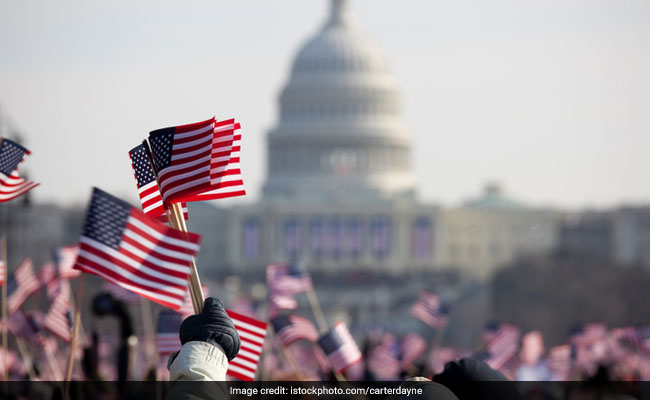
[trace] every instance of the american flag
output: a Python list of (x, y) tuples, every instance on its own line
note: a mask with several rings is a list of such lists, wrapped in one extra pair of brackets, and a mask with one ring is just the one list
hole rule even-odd
[(60, 295), (69, 298), (71, 291), (69, 280), (63, 279), (58, 279), (53, 281), (46, 286), (46, 290), (47, 294), (49, 300), (53, 300)]
[(206, 121), (187, 125), (160, 129), (150, 132), (149, 140), (158, 176), (159, 187), (164, 202), (197, 201), (244, 195), (243, 184), (239, 168), (239, 146), (234, 147), (235, 141), (234, 131), (240, 127), (232, 119), (217, 124), (214, 117)]
[(247, 316), (228, 310), (226, 311), (232, 320), (239, 335), (241, 340), (241, 345), (240, 350), (236, 357), (229, 362), (228, 375), (241, 380), (250, 381), (254, 380), (263, 347), (267, 329), (267, 324)]
[(1, 142), (0, 147), (0, 202), (8, 201), (21, 195), (39, 185), (38, 183), (32, 182), (19, 177), (18, 170), (18, 166), (30, 152), (30, 151), (10, 140), (5, 138), (0, 138)]
[(206, 200), (211, 200), (246, 195), (240, 169), (241, 133), (236, 132), (242, 128), (233, 118), (225, 121), (216, 122), (215, 127), (213, 140), (211, 168), (211, 180), (213, 185), (218, 183), (218, 187), (212, 190), (199, 193), (195, 196), (197, 201)]
[[(167, 207), (163, 202), (151, 163), (148, 149), (143, 143), (129, 151), (129, 155), (131, 159), (131, 164), (135, 177), (143, 212), (149, 216), (155, 218), (164, 223), (168, 221), (166, 211)], [(188, 218), (188, 211), (186, 203), (182, 203), (183, 215), (186, 221)]]
[(9, 280), (7, 290), (8, 294), (8, 298), (7, 302), (9, 313), (13, 313), (17, 311), (27, 299), (30, 296), (40, 288), (40, 283), (38, 278), (33, 269), (33, 265), (31, 259), (25, 259), (21, 265), (15, 270), (13, 275)]
[(77, 277), (81, 272), (73, 268), (79, 251), (79, 245), (73, 245), (69, 246), (65, 246), (56, 248), (55, 257), (57, 264), (59, 277), (64, 279), (68, 279)]
[(349, 366), (361, 360), (362, 355), (356, 343), (350, 333), (345, 323), (339, 322), (327, 333), (319, 338), (318, 342), (331, 364), (333, 369), (340, 372)]
[(295, 294), (312, 290), (313, 286), (310, 276), (304, 265), (297, 263), (292, 263), (290, 264), (272, 264), (267, 267), (267, 283), (270, 292), (279, 293), (288, 293)]
[(23, 310), (19, 310), (16, 312), (11, 314), (7, 320), (8, 324), (7, 327), (10, 333), (15, 336), (23, 339), (30, 342), (35, 342), (38, 329), (35, 325), (33, 320), (30, 320)]
[(393, 336), (387, 333), (384, 337), (381, 343), (373, 349), (368, 356), (367, 364), (369, 371), (373, 373), (378, 380), (392, 380), (397, 378), (402, 368), (399, 355), (399, 347)]
[(605, 323), (599, 322), (589, 322), (591, 323), (586, 323), (580, 328), (573, 332), (571, 339), (571, 341), (579, 346), (587, 346), (595, 342), (600, 341), (605, 339), (607, 335), (607, 327)]
[(421, 292), (417, 301), (412, 307), (410, 311), (411, 315), (417, 318), (426, 324), (434, 328), (439, 329), (444, 328), (448, 322), (448, 312), (445, 306), (441, 304), (439, 297), (432, 293), (425, 291)]
[(308, 319), (295, 315), (283, 315), (270, 320), (276, 335), (284, 346), (288, 346), (294, 342), (303, 339), (312, 342), (316, 342), (319, 337), (318, 331), (313, 323)]
[(572, 366), (573, 354), (572, 347), (568, 343), (563, 345), (555, 346), (550, 349), (547, 361), (550, 370), (554, 373), (555, 379), (563, 381), (568, 380)]
[(158, 316), (158, 321), (156, 335), (156, 344), (160, 354), (169, 354), (180, 349), (181, 348), (181, 344), (179, 336), (179, 330), (184, 317), (181, 313), (175, 311), (163, 309), (160, 312)]
[(295, 310), (298, 306), (298, 304), (292, 293), (281, 293), (270, 291), (269, 294), (269, 308), (268, 313), (270, 318), (274, 318), (283, 310)]
[(141, 301), (141, 297), (137, 294), (120, 286), (119, 286), (108, 281), (103, 282), (101, 287), (102, 291), (109, 293), (114, 298), (127, 304), (137, 304)]
[(402, 366), (405, 368), (409, 366), (423, 354), (426, 350), (428, 346), (427, 341), (419, 335), (415, 333), (408, 333), (403, 339), (401, 345), (402, 362)]
[(489, 325), (483, 335), (485, 343), (486, 354), (481, 357), (489, 366), (495, 369), (500, 369), (511, 359), (517, 354), (519, 347), (520, 330), (516, 326), (508, 324)]
[(633, 326), (628, 326), (612, 329), (611, 336), (622, 344), (635, 351), (639, 351), (643, 350), (643, 340), (641, 332), (637, 327)]
[(72, 317), (69, 300), (69, 293), (62, 291), (56, 295), (47, 313), (43, 319), (43, 326), (62, 340), (68, 342), (71, 340), (72, 321)]
[(177, 231), (147, 216), (141, 211), (95, 187), (80, 240), (80, 248), (75, 267), (83, 271), (101, 276), (120, 286), (173, 309), (180, 308), (187, 290), (187, 283), (191, 270), (190, 265), (192, 258), (199, 250), (200, 235)]
[(52, 262), (47, 262), (41, 266), (41, 267), (38, 271), (38, 277), (41, 285), (47, 287), (53, 284), (57, 279), (57, 270), (56, 265)]

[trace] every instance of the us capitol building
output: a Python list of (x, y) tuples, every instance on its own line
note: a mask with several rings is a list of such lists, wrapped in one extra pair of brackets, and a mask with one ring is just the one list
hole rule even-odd
[(216, 264), (215, 269), (237, 271), (262, 270), (268, 263), (300, 259), (306, 261), (311, 269), (356, 269), (398, 272), (406, 270), (455, 268), (478, 278), (489, 276), (494, 269), (520, 255), (546, 252), (556, 245), (559, 218), (556, 212), (529, 208), (505, 197), (497, 185), (490, 185), (483, 196), (460, 207), (448, 208), (417, 202), (416, 182), (411, 165), (413, 134), (402, 122), (398, 86), (381, 49), (357, 27), (347, 10), (347, 0), (331, 0), (330, 13), (321, 29), (301, 47), (292, 63), (289, 79), (279, 95), (279, 115), (277, 125), (267, 133), (268, 175), (261, 198), (256, 204), (220, 209), (218, 222), (214, 222), (214, 210), (190, 210), (190, 229), (204, 235), (200, 264)]

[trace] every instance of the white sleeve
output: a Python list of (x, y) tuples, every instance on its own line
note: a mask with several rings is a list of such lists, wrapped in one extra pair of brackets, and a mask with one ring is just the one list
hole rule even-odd
[(170, 381), (225, 381), (228, 367), (228, 361), (223, 350), (220, 346), (200, 341), (192, 341), (184, 344), (180, 350), (168, 365), (170, 372)]

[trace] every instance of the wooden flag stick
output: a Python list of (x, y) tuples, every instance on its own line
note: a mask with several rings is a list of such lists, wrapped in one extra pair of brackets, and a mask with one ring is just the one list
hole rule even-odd
[(50, 369), (53, 375), (54, 379), (58, 381), (62, 380), (63, 376), (62, 377), (62, 372), (57, 362), (54, 358), (54, 355), (49, 351), (45, 350), (46, 356), (48, 363)]
[(307, 292), (307, 297), (311, 307), (313, 313), (315, 317), (321, 334), (326, 333), (329, 329), (328, 324), (314, 289), (313, 288)]
[[(322, 334), (328, 331), (329, 327), (325, 316), (319, 301), (318, 300), (315, 290), (313, 288), (307, 292), (307, 296), (313, 313), (317, 321), (319, 328), (320, 333)], [(334, 371), (334, 374), (337, 380), (341, 382), (347, 382), (347, 380), (343, 374), (338, 371)]]
[(69, 391), (69, 383), (71, 379), (75, 355), (79, 333), (79, 328), (81, 324), (81, 310), (83, 302), (85, 275), (83, 272), (79, 277), (77, 295), (75, 307), (74, 321), (69, 355), (67, 364), (65, 381), (66, 381), (65, 397), (67, 398)]
[(7, 254), (6, 237), (2, 236), (1, 240), (2, 264), (3, 267), (2, 276), (2, 340), (4, 371), (3, 377), (4, 381), (8, 381), (9, 376), (8, 351), (7, 318), (7, 299), (8, 301), (7, 292), (8, 269), (7, 260)]
[[(195, 313), (198, 314), (203, 311), (204, 297), (199, 276), (197, 267), (194, 259), (192, 256), (191, 265), (192, 271), (189, 278), (189, 289)], [(174, 228), (183, 232), (187, 232), (187, 229), (183, 215), (182, 205), (179, 203), (174, 203), (169, 206), (168, 212), (168, 216), (170, 223)]]
[[(188, 280), (189, 286), (189, 290), (194, 310), (196, 314), (200, 313), (203, 309), (204, 302), (204, 298), (198, 273), (198, 270), (194, 259), (192, 256), (191, 265), (192, 271)], [(183, 215), (182, 205), (179, 203), (173, 203), (168, 205), (167, 213), (169, 224), (174, 228), (183, 232), (187, 232), (187, 229)], [(156, 167), (148, 141), (145, 139), (142, 143), (146, 150), (147, 156), (157, 184), (160, 188), (158, 174)]]
[(34, 381), (36, 378), (36, 373), (35, 375), (33, 360), (26, 348), (24, 341), (20, 337), (16, 337), (15, 339), (20, 354), (24, 364), (27, 370), (30, 380)]

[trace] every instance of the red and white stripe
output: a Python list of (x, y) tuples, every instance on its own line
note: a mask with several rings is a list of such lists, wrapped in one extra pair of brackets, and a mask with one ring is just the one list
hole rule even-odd
[(109, 293), (112, 297), (125, 303), (130, 304), (136, 304), (140, 302), (141, 297), (137, 294), (129, 290), (122, 288), (122, 287), (107, 281), (102, 283), (102, 290)]
[(254, 380), (262, 351), (267, 330), (267, 323), (262, 322), (247, 316), (228, 310), (226, 311), (232, 320), (237, 330), (241, 340), (241, 345), (239, 353), (234, 359), (229, 362), (228, 375), (241, 380), (248, 381)]
[(178, 202), (199, 192), (209, 190), (211, 183), (210, 177), (212, 144), (215, 125), (215, 118), (209, 120), (193, 124), (174, 127), (173, 144), (171, 152), (171, 165), (158, 171), (159, 188), (165, 202)]
[(173, 352), (177, 351), (181, 348), (181, 344), (178, 332), (167, 332), (163, 333), (156, 333), (156, 344), (159, 354), (170, 354)]
[(61, 292), (56, 297), (47, 313), (43, 319), (43, 326), (49, 330), (63, 341), (70, 342), (71, 338), (70, 309), (69, 297), (67, 293)]
[(199, 235), (181, 232), (170, 228), (148, 217), (140, 211), (133, 208), (128, 218), (118, 250), (114, 249), (85, 236), (81, 236), (79, 253), (75, 267), (83, 271), (99, 275), (116, 284), (177, 311), (183, 302), (187, 288), (187, 281), (191, 271), (190, 265), (192, 258), (199, 250)]
[(448, 316), (440, 312), (440, 301), (437, 295), (425, 291), (420, 293), (418, 300), (412, 307), (410, 312), (412, 316), (417, 318), (428, 325), (437, 329), (440, 329), (446, 326), (448, 322)]
[(315, 343), (319, 337), (319, 332), (313, 323), (307, 319), (296, 315), (292, 315), (288, 317), (292, 324), (286, 326), (278, 332), (275, 332), (283, 345), (288, 346), (294, 342), (302, 339)]
[(214, 132), (211, 155), (210, 180), (214, 189), (196, 194), (192, 198), (193, 201), (209, 200), (240, 196), (246, 195), (240, 168), (241, 134), (236, 132), (241, 129), (240, 123), (236, 123), (234, 119), (230, 119), (224, 121), (216, 122)]
[(520, 331), (516, 326), (507, 324), (502, 324), (496, 333), (486, 344), (486, 349), (489, 353), (489, 357), (485, 362), (491, 367), (495, 369), (500, 369), (513, 357), (517, 354), (519, 347), (519, 341)]
[(8, 176), (0, 172), (0, 202), (8, 201), (17, 197), (18, 197), (39, 185), (39, 183), (26, 180), (20, 177), (16, 168), (9, 176)]
[(571, 345), (566, 344), (553, 347), (550, 349), (547, 362), (549, 367), (555, 376), (555, 380), (565, 381), (568, 380), (572, 366), (572, 352)]
[(77, 277), (81, 272), (73, 268), (76, 260), (79, 249), (79, 245), (71, 245), (71, 246), (58, 247), (58, 254), (57, 261), (58, 263), (59, 277), (64, 279), (68, 279)]
[(428, 345), (425, 339), (419, 335), (415, 333), (408, 333), (402, 341), (401, 348), (402, 357), (401, 361), (404, 368), (408, 367), (424, 353), (427, 349)]
[(40, 288), (40, 282), (33, 269), (33, 265), (30, 258), (24, 260), (22, 264), (14, 271), (14, 276), (17, 285), (14, 291), (9, 296), (7, 302), (9, 313), (15, 313), (27, 299), (31, 295)]
[(340, 322), (336, 324), (332, 330), (334, 334), (338, 336), (342, 341), (342, 345), (336, 350), (326, 355), (334, 370), (339, 372), (354, 364), (362, 359), (362, 354), (347, 327), (344, 323)]

